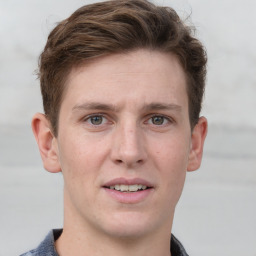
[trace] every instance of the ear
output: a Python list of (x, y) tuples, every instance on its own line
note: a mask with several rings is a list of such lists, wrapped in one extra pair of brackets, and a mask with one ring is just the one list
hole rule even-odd
[(189, 157), (189, 161), (187, 169), (187, 171), (192, 171), (196, 170), (200, 167), (202, 159), (204, 143), (207, 133), (208, 124), (207, 123), (207, 119), (204, 117), (200, 117), (199, 121), (198, 122), (194, 128), (192, 132), (191, 139), (191, 145)]
[(54, 173), (60, 172), (62, 170), (61, 169), (58, 156), (58, 150), (57, 139), (53, 134), (51, 130), (51, 126), (49, 121), (44, 114), (38, 113), (36, 114), (35, 114), (32, 120), (32, 129), (39, 148), (44, 167), (47, 171)]

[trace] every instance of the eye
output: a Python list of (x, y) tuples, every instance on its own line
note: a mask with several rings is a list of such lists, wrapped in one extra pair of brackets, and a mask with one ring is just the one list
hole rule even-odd
[(97, 126), (101, 125), (107, 122), (107, 119), (104, 117), (100, 115), (96, 115), (88, 117), (85, 121), (86, 121), (90, 124), (96, 126)]
[(154, 125), (159, 126), (167, 124), (169, 121), (170, 123), (170, 119), (166, 117), (159, 115), (154, 115), (156, 116), (152, 116), (149, 120), (149, 123)]

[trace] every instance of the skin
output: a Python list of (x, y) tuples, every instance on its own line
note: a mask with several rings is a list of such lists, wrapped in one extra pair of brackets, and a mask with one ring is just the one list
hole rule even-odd
[[(124, 54), (118, 54), (101, 57), (79, 68), (75, 69), (70, 73), (59, 116), (58, 138), (53, 135), (50, 124), (43, 114), (35, 114), (32, 123), (33, 130), (39, 146), (45, 169), (51, 172), (62, 172), (64, 179), (64, 231), (56, 243), (56, 249), (60, 255), (88, 255), (170, 255), (170, 237), (175, 208), (183, 188), (186, 172), (198, 169), (201, 162), (204, 141), (207, 131), (207, 121), (203, 116), (191, 132), (189, 120), (185, 73), (174, 55), (154, 51), (138, 50)], [(140, 178), (149, 182), (152, 186), (149, 193), (137, 202), (121, 202), (107, 193), (104, 184), (119, 177), (127, 179)]]

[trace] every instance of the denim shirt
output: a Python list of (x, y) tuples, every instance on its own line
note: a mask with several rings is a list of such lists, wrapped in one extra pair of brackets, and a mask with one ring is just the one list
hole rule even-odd
[[(54, 243), (60, 236), (62, 232), (62, 229), (54, 229), (56, 230), (51, 230), (46, 237), (37, 248), (30, 251), (19, 256), (58, 256)], [(182, 245), (174, 235), (172, 235), (171, 238), (171, 252), (172, 256), (188, 256), (183, 246)]]

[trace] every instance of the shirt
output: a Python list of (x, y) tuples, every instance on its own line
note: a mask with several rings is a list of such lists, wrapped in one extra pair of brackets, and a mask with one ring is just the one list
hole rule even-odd
[[(55, 230), (51, 230), (45, 238), (40, 244), (37, 248), (30, 251), (19, 256), (58, 256), (57, 251), (56, 251), (54, 242), (59, 238), (62, 232), (62, 229), (53, 229)], [(170, 243), (171, 245), (171, 252), (172, 256), (188, 256), (183, 246), (182, 245), (174, 235), (173, 236), (172, 234)]]

